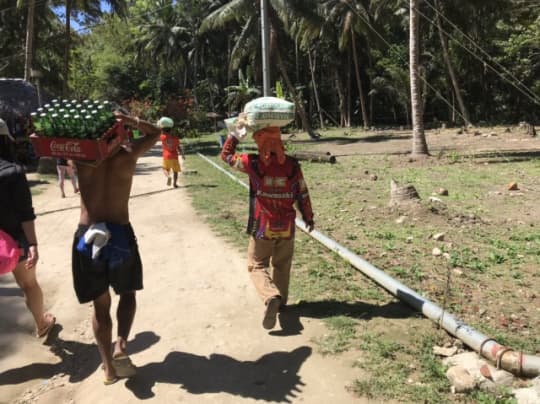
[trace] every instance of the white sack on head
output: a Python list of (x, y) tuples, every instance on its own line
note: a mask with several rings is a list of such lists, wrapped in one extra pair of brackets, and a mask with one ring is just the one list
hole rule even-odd
[(285, 126), (294, 120), (295, 114), (295, 107), (294, 103), (275, 97), (261, 97), (248, 102), (245, 106), (243, 111), (247, 120), (247, 124), (252, 131), (256, 131), (266, 127), (281, 127)]

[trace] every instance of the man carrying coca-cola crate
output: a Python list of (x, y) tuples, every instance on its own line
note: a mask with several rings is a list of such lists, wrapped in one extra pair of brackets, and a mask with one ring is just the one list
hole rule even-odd
[[(136, 291), (143, 289), (142, 276), (142, 265), (135, 236), (129, 220), (128, 203), (137, 160), (159, 140), (160, 129), (152, 123), (115, 111), (116, 118), (124, 125), (138, 129), (146, 135), (126, 147), (119, 147), (97, 165), (81, 160), (75, 161), (78, 173), (81, 202), (80, 222), (74, 236), (72, 252), (72, 269), (75, 292), (80, 303), (93, 302), (94, 312), (92, 324), (103, 366), (106, 385), (114, 383), (121, 377), (131, 377), (137, 372), (127, 353), (127, 341), (136, 310)], [(111, 303), (110, 286), (120, 297), (117, 311), (117, 336), (113, 349), (112, 336), (112, 320), (110, 314)]]

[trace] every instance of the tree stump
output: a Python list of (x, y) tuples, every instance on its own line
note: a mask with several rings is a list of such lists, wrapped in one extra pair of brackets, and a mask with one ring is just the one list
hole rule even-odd
[(397, 206), (413, 202), (416, 202), (420, 200), (420, 198), (414, 186), (409, 184), (405, 185), (400, 185), (395, 181), (391, 179), (390, 186), (390, 190), (391, 198), (388, 206)]

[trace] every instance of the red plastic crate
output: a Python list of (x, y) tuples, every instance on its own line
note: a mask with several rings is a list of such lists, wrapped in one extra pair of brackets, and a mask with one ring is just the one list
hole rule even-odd
[(95, 139), (85, 139), (58, 137), (48, 137), (40, 136), (35, 133), (30, 136), (30, 140), (34, 148), (35, 153), (41, 157), (45, 156), (79, 160), (104, 160), (121, 144), (127, 139), (127, 132), (121, 122), (116, 122), (112, 127), (99, 138)]

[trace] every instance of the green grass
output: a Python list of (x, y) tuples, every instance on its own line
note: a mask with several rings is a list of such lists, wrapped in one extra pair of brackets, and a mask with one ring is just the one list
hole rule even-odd
[[(348, 156), (333, 164), (302, 162), (302, 168), (311, 194), (317, 229), (432, 301), (449, 309), (454, 315), (488, 336), (528, 353), (538, 353), (540, 341), (534, 332), (540, 325), (537, 298), (532, 291), (540, 290), (540, 233), (537, 229), (535, 207), (540, 187), (540, 164), (536, 161), (507, 161), (484, 164), (473, 156), (451, 153), (447, 158), (431, 159), (424, 165), (406, 164), (401, 156)], [(394, 298), (337, 255), (302, 232), (298, 232), (291, 281), (291, 301), (299, 304), (312, 316), (323, 319), (328, 332), (314, 341), (320, 353), (341, 354), (359, 349), (363, 358), (357, 365), (365, 369), (369, 377), (355, 381), (352, 388), (356, 394), (380, 401), (391, 399), (407, 402), (445, 403), (457, 401), (451, 394), (440, 360), (431, 353), (432, 346), (448, 336), (427, 320), (421, 320), (406, 314), (395, 316)], [(214, 137), (206, 136), (199, 139), (189, 139), (187, 166), (198, 171), (198, 175), (184, 177), (194, 204), (214, 230), (244, 254), (247, 246), (246, 226), (248, 211), (248, 191), (194, 154), (199, 151), (225, 167), (218, 158), (219, 148)], [(415, 209), (388, 208), (390, 179), (413, 184), (422, 200)], [(463, 402), (512, 402), (507, 392), (487, 393), (477, 391), (463, 397)], [(505, 189), (506, 183), (517, 179), (538, 191), (512, 197)], [(427, 200), (440, 186), (449, 189), (449, 196), (436, 196), (443, 200), (443, 206)], [(298, 142), (288, 145), (289, 150), (309, 150), (309, 143)], [(431, 255), (435, 246), (448, 254), (448, 258)], [(499, 321), (499, 314), (516, 319), (505, 325)], [(431, 236), (441, 232), (445, 233), (444, 241), (434, 241)], [(254, 151), (254, 144), (242, 144), (243, 151)], [(378, 181), (371, 180), (366, 172), (378, 175)], [(235, 173), (242, 181), (247, 182), (247, 175)], [(364, 136), (353, 131), (346, 138)], [(489, 310), (483, 317), (479, 314), (483, 308)], [(448, 273), (451, 282), (447, 291)]]

